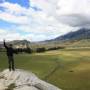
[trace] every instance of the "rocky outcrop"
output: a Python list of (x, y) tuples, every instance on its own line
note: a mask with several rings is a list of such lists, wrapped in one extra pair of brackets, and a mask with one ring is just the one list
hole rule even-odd
[(15, 71), (11, 71), (11, 72), (7, 69), (8, 70), (4, 70), (4, 71), (0, 73), (0, 90), (62, 90), (58, 88), (53, 85), (50, 84), (46, 82), (39, 79), (36, 75), (31, 72), (29, 72), (22, 70), (18, 69)]

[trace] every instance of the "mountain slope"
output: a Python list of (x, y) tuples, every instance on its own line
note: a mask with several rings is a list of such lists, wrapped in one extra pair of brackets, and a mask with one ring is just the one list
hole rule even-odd
[(54, 40), (59, 41), (74, 40), (86, 39), (90, 39), (90, 29), (86, 29), (84, 28), (79, 30), (78, 30), (74, 32), (71, 32), (65, 35), (55, 38)]
[(26, 43), (26, 45), (30, 44), (30, 42), (26, 40), (14, 40), (10, 42), (8, 42), (14, 44), (15, 45), (19, 45), (20, 44), (25, 45)]

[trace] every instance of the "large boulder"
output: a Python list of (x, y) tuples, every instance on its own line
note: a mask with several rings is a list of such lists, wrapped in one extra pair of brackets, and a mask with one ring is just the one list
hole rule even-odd
[(25, 70), (16, 69), (16, 71), (10, 71), (8, 69), (4, 70), (4, 71), (0, 73), (0, 90), (62, 90), (58, 88), (57, 87), (46, 82), (39, 79), (36, 75), (31, 72), (23, 71)]

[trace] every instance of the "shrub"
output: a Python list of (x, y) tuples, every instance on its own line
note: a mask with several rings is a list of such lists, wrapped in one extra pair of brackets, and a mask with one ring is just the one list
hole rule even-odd
[(37, 52), (41, 53), (39, 52), (45, 52), (46, 50), (43, 46), (42, 48), (37, 48), (36, 51)]

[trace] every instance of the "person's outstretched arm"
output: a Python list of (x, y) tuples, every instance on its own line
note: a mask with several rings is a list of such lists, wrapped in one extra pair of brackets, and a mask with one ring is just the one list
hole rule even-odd
[(5, 39), (4, 41), (4, 47), (7, 48), (8, 48), (5, 42)]

